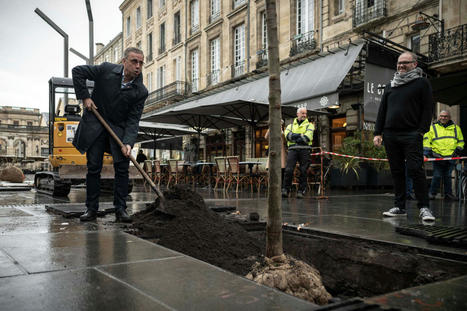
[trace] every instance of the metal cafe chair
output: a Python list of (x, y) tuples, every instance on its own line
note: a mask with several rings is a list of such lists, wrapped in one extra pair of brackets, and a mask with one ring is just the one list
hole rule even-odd
[(226, 183), (228, 178), (227, 163), (226, 158), (224, 157), (215, 157), (214, 160), (215, 161), (217, 170), (215, 180), (215, 185), (214, 189), (217, 189), (219, 182), (222, 182), (224, 187), (223, 188), (225, 192), (226, 187)]
[(162, 172), (160, 162), (160, 160), (153, 160), (153, 180), (156, 185), (160, 186), (160, 185), (162, 178)]

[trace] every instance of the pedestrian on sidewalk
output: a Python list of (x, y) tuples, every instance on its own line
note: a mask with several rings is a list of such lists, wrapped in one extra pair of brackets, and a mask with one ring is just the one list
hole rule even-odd
[(294, 119), (292, 124), (287, 126), (284, 134), (287, 142), (288, 152), (285, 172), (284, 185), (282, 189), (282, 197), (287, 198), (290, 192), (294, 171), (297, 161), (299, 162), (300, 177), (299, 178), (299, 187), (297, 193), (297, 198), (301, 199), (305, 195), (307, 187), (307, 171), (310, 161), (310, 155), (313, 137), (314, 125), (307, 120), (307, 109), (303, 107), (297, 109), (297, 118)]
[(375, 126), (374, 137), (374, 145), (378, 147), (384, 143), (393, 179), (395, 190), (395, 196), (394, 207), (383, 213), (386, 217), (406, 216), (406, 185), (405, 166), (407, 165), (407, 175), (413, 179), (415, 194), (420, 212), (420, 218), (424, 221), (434, 221), (435, 218), (430, 210), (424, 165), (423, 148), (423, 136), (428, 131), (432, 117), (434, 104), (431, 85), (427, 78), (423, 77), (423, 70), (417, 66), (417, 58), (415, 54), (410, 52), (404, 52), (398, 57), (397, 70), (391, 83), (386, 86), (379, 109)]
[[(454, 123), (451, 119), (451, 115), (448, 111), (444, 110), (439, 113), (438, 121), (431, 126), (429, 131), (425, 134), (423, 143), (425, 156), (435, 158), (460, 156), (462, 154), (464, 147), (464, 141), (462, 132), (459, 126)], [(434, 199), (440, 187), (441, 180), (443, 182), (444, 190), (444, 200), (458, 200), (452, 193), (452, 179), (451, 175), (455, 165), (455, 160), (433, 161), (433, 175), (429, 192), (429, 198)]]
[[(130, 47), (125, 50), (121, 65), (113, 64), (105, 62), (97, 66), (85, 65), (74, 67), (72, 71), (73, 82), (77, 99), (82, 100), (85, 108), (82, 118), (79, 124), (72, 144), (82, 153), (86, 152), (87, 164), (86, 187), (86, 213), (80, 217), (80, 221), (90, 221), (96, 219), (99, 206), (100, 186), (100, 174), (102, 169), (104, 152), (112, 153), (115, 174), (114, 185), (114, 202), (116, 221), (131, 222), (131, 218), (126, 211), (126, 199), (128, 194), (129, 174), (129, 157), (138, 134), (139, 124), (145, 101), (148, 95), (148, 91), (143, 84), (141, 71), (144, 63), (144, 55), (140, 49)], [(125, 145), (121, 149), (104, 128), (92, 111), (92, 107), (97, 109), (101, 115)], [(94, 81), (94, 88), (91, 96), (86, 85), (86, 80)]]

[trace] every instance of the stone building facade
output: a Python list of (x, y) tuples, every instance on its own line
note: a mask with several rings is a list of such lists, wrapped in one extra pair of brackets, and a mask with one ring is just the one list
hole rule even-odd
[[(357, 45), (359, 51), (349, 69), (332, 92), (323, 95), (319, 90), (297, 89), (297, 93), (309, 93), (299, 101), (292, 98), (287, 104), (307, 106), (310, 110), (319, 112), (311, 117), (319, 129), (318, 144), (328, 150), (336, 150), (346, 135), (358, 129), (371, 129), (372, 123), (367, 93), (378, 92), (377, 84), (369, 79), (385, 72), (387, 84), (394, 69), (398, 53), (409, 50), (419, 53), (419, 63), (433, 80), (438, 112), (444, 103), (454, 104), (455, 99), (448, 96), (444, 86), (453, 74), (465, 79), (467, 63), (465, 57), (467, 12), (467, 1), (457, 0), (277, 0), (279, 51), (282, 70), (287, 73), (289, 69), (308, 65), (318, 59), (327, 59), (330, 64), (342, 54), (346, 56)], [(121, 4), (123, 49), (130, 46), (140, 47), (145, 53), (144, 80), (150, 92), (142, 119), (165, 106), (209, 96), (249, 82), (264, 74), (267, 69), (267, 55), (264, 0), (126, 0)], [(235, 128), (223, 131), (214, 131), (201, 143), (208, 156), (238, 154), (243, 158), (264, 156), (267, 143), (262, 137), (266, 124), (262, 123), (255, 128)], [(323, 76), (323, 71), (314, 71), (313, 66), (303, 79), (318, 80)], [(459, 106), (450, 109), (456, 122), (463, 119)], [(321, 100), (321, 107), (315, 104)]]
[(34, 170), (40, 167), (40, 163), (47, 159), (48, 155), (48, 127), (44, 125), (43, 120), (45, 117), (40, 113), (39, 109), (31, 108), (4, 106), (0, 106), (0, 157), (1, 165), (8, 163), (14, 163), (21, 166), (24, 169)]
[(121, 32), (111, 40), (108, 44), (104, 46), (104, 44), (100, 43), (96, 43), (96, 54), (94, 58), (94, 64), (100, 64), (104, 62), (116, 63), (120, 63), (123, 55), (122, 44), (122, 34)]

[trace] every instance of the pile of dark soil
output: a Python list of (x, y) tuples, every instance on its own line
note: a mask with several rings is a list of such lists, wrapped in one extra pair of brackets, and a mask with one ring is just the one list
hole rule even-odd
[(147, 209), (133, 215), (132, 233), (142, 238), (150, 240), (168, 248), (175, 250), (240, 275), (245, 275), (250, 271), (253, 264), (258, 261), (262, 261), (262, 256), (264, 247), (260, 241), (250, 235), (240, 224), (227, 220), (211, 210), (206, 206), (202, 197), (185, 186), (178, 185), (169, 191), (163, 192), (166, 199), (164, 210), (171, 216), (158, 212), (159, 200), (149, 205)]

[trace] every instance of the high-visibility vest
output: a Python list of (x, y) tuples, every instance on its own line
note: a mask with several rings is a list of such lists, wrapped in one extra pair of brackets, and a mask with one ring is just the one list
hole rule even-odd
[(425, 150), (432, 150), (432, 152), (438, 154), (442, 156), (451, 156), (456, 148), (464, 149), (464, 141), (462, 132), (459, 126), (453, 123), (445, 127), (439, 122), (432, 124), (429, 131), (424, 135), (423, 146)]
[(302, 145), (298, 145), (294, 142), (287, 139), (289, 133), (298, 134), (303, 134), (309, 139), (308, 146), (312, 146), (313, 136), (313, 132), (315, 129), (314, 125), (307, 120), (309, 119), (306, 119), (300, 124), (299, 125), (296, 117), (291, 125), (290, 123), (286, 128), (284, 135), (287, 141), (287, 146), (290, 147), (298, 147)]

